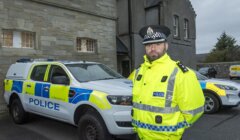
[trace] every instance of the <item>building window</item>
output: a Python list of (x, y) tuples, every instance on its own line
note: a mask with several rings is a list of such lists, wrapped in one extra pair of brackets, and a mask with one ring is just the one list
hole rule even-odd
[(3, 31), (2, 35), (3, 43), (3, 47), (9, 47), (9, 48), (13, 46), (13, 32), (9, 31)]
[(21, 32), (21, 42), (22, 40), (21, 44), (22, 42), (22, 47), (25, 48), (33, 48), (34, 44), (33, 46), (34, 42), (34, 33), (30, 32)]
[(2, 33), (3, 45), (1, 46), (8, 48), (34, 48), (35, 42), (35, 33), (26, 31), (21, 31), (7, 30), (3, 30)]
[(85, 38), (77, 37), (77, 41), (76, 50), (79, 52), (93, 53), (96, 52), (97, 44), (97, 40), (92, 39), (88, 38)]
[(179, 16), (175, 15), (174, 14), (173, 22), (174, 36), (175, 37), (179, 37)]
[(184, 39), (188, 39), (189, 37), (189, 23), (188, 19), (184, 19)]
[(146, 10), (145, 14), (146, 12), (146, 25), (159, 25), (160, 23), (160, 18), (159, 5), (157, 6), (151, 7), (146, 9), (145, 12)]

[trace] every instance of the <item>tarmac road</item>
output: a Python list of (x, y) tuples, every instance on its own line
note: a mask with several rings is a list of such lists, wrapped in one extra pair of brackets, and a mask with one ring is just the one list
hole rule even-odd
[(191, 128), (187, 130), (183, 136), (183, 140), (240, 140), (240, 132), (239, 134), (240, 128), (240, 107), (236, 107), (231, 109), (227, 108), (221, 110), (217, 113), (212, 115), (203, 115), (203, 117), (198, 120), (196, 124)]
[[(74, 126), (47, 118), (41, 117), (32, 114), (28, 123), (23, 125), (15, 125), (7, 113), (4, 114), (0, 114), (0, 140), (77, 140), (77, 130)], [(240, 140), (240, 107), (236, 107), (231, 109), (221, 109), (218, 113), (211, 115), (203, 115), (197, 123), (193, 125), (190, 129), (186, 130), (185, 134), (183, 136), (183, 140)], [(125, 137), (117, 140), (133, 140), (133, 138)]]
[[(29, 122), (23, 125), (18, 125), (14, 124), (10, 117), (7, 113), (1, 113), (0, 116), (0, 140), (78, 140), (77, 133), (77, 129), (76, 127), (66, 123), (61, 122), (46, 118), (35, 115), (30, 115), (30, 119)], [(122, 137), (115, 140), (132, 140), (133, 138), (128, 136), (124, 136)]]

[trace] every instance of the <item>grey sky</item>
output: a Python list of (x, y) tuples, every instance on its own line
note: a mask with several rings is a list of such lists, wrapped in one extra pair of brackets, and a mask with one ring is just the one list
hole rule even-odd
[(225, 31), (227, 35), (229, 35), (233, 37), (237, 40), (237, 44), (239, 44), (240, 46), (240, 7), (239, 9), (240, 4), (240, 0), (228, 0), (230, 1), (222, 0), (190, 0), (194, 8), (197, 15), (196, 20), (197, 35), (196, 44), (196, 52), (197, 54), (206, 53), (210, 52), (213, 48), (217, 41), (217, 38)]

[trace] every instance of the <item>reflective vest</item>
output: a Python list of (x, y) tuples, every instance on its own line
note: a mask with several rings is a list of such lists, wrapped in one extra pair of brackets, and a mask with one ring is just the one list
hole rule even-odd
[(129, 78), (133, 81), (133, 104), (132, 123), (139, 136), (143, 140), (179, 140), (182, 136), (185, 129), (190, 126), (203, 114), (204, 110), (204, 104), (205, 98), (199, 83), (194, 72), (180, 64), (177, 65), (175, 61), (171, 60), (169, 56), (166, 53), (165, 55), (151, 63), (147, 59), (144, 55), (145, 61), (140, 68), (136, 70), (131, 74)]

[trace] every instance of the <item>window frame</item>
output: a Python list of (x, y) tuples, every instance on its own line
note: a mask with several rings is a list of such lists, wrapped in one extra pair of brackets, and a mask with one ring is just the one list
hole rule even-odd
[(184, 31), (184, 38), (185, 40), (189, 39), (189, 20), (186, 18), (184, 18), (184, 29), (183, 27)]
[[(41, 65), (34, 65), (32, 71), (31, 72), (30, 79), (34, 81), (46, 82), (44, 80), (47, 70), (48, 65), (47, 64), (43, 64)], [(35, 70), (34, 72), (35, 68), (39, 67), (43, 67), (41, 66), (46, 66), (45, 71), (43, 75), (43, 79), (42, 80), (36, 79), (33, 78), (33, 73), (36, 74)]]
[[(2, 47), (7, 48), (12, 48), (13, 46), (13, 32), (8, 30), (2, 30)], [(8, 40), (5, 40), (5, 36), (7, 36), (6, 39)], [(9, 42), (7, 43), (6, 44), (8, 45), (5, 45), (5, 42)], [(7, 35), (5, 35), (6, 32)], [(11, 43), (9, 43), (10, 40)]]
[(61, 68), (68, 79), (69, 80), (69, 84), (67, 85), (70, 85), (70, 78), (68, 74), (64, 68), (59, 65), (55, 64), (51, 64), (50, 66), (49, 73), (47, 78), (47, 82), (51, 83), (52, 84), (53, 84), (51, 78), (52, 80), (53, 75), (52, 77), (53, 73), (52, 71), (54, 70), (52, 69), (58, 67)]
[(179, 16), (177, 15), (173, 15), (173, 35), (175, 38), (179, 38), (180, 36), (179, 22)]
[(21, 34), (21, 48), (35, 48), (35, 33), (33, 32), (26, 31), (22, 31)]
[[(3, 43), (2, 46), (3, 48), (7, 48), (22, 49), (35, 49), (36, 47), (36, 33), (31, 31), (22, 30), (8, 29), (2, 29), (2, 38), (1, 38)], [(8, 33), (12, 34), (11, 35), (11, 38), (10, 37), (5, 38), (5, 34)], [(10, 38), (12, 42), (5, 45), (7, 40), (4, 39), (8, 39)], [(11, 45), (8, 45), (9, 44)]]
[(145, 13), (146, 17), (145, 18), (147, 25), (151, 25), (160, 24), (161, 15), (160, 14), (160, 9), (161, 11), (160, 6), (159, 4), (157, 5), (156, 5), (148, 7), (145, 8)]
[[(78, 53), (88, 53), (93, 54), (97, 53), (97, 45), (98, 47), (97, 39), (90, 38), (86, 37), (77, 37), (76, 40), (76, 46), (75, 48)], [(82, 41), (85, 40), (86, 40), (86, 47), (81, 50)], [(91, 47), (90, 49), (87, 47)], [(80, 40), (80, 45), (79, 43)], [(93, 44), (90, 44), (91, 43)]]

